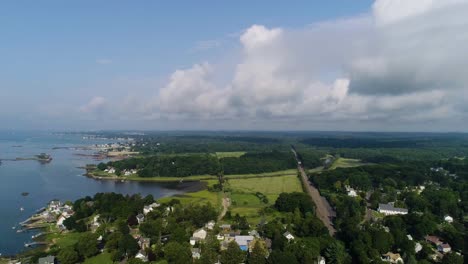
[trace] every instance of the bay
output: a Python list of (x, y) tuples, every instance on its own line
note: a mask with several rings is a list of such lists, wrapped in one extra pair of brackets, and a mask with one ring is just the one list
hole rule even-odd
[[(83, 139), (81, 135), (65, 134), (56, 134), (45, 132), (8, 132), (0, 132), (0, 159), (14, 159), (18, 157), (32, 157), (40, 153), (46, 153), (51, 155), (53, 159), (49, 164), (42, 164), (36, 160), (13, 161), (4, 160), (0, 166), (0, 252), (3, 256), (16, 254), (24, 250), (24, 243), (31, 241), (31, 237), (36, 231), (17, 233), (15, 227), (34, 213), (38, 209), (45, 206), (51, 199), (59, 199), (63, 201), (71, 201), (100, 192), (114, 192), (124, 194), (140, 194), (144, 196), (150, 194), (157, 198), (184, 193), (184, 189), (177, 185), (171, 184), (132, 182), (100, 181), (83, 176), (84, 170), (80, 168), (88, 164), (100, 162), (86, 155), (94, 152), (89, 150), (73, 150), (74, 147), (88, 146), (93, 144), (112, 143), (112, 140), (94, 139)], [(29, 193), (26, 197), (22, 193)]]

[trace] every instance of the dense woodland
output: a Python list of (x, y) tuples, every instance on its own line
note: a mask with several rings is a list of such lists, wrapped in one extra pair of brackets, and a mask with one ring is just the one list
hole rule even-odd
[[(114, 167), (118, 175), (125, 169), (137, 169), (139, 177), (181, 177), (195, 175), (216, 175), (223, 173), (227, 175), (232, 174), (243, 174), (273, 172), (289, 169), (293, 169), (297, 166), (294, 157), (291, 152), (285, 152), (273, 151), (271, 152), (247, 153), (239, 157), (227, 157), (219, 159), (214, 154), (192, 154), (170, 155), (160, 155), (138, 158), (131, 158), (99, 165), (98, 168), (102, 170), (108, 167)], [(319, 160), (317, 157), (317, 164)]]

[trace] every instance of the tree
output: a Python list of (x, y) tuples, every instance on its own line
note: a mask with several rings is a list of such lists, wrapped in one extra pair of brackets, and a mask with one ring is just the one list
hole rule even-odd
[(169, 263), (178, 264), (183, 264), (190, 263), (192, 258), (190, 257), (192, 256), (190, 248), (188, 244), (186, 243), (180, 243), (172, 241), (165, 245), (163, 250), (165, 258), (167, 259)]
[(77, 252), (72, 248), (71, 247), (67, 247), (67, 248), (62, 249), (57, 256), (57, 257), (62, 264), (74, 264), (78, 262), (79, 262), (79, 256)]
[(248, 263), (251, 264), (265, 264), (266, 262), (266, 258), (267, 252), (265, 248), (260, 241), (256, 240), (252, 250), (248, 258)]
[(245, 258), (245, 254), (239, 247), (235, 241), (231, 241), (228, 245), (227, 249), (222, 252), (221, 255), (221, 263), (226, 264), (238, 264), (244, 262)]
[(118, 250), (124, 253), (125, 256), (135, 256), (139, 249), (139, 246), (136, 240), (129, 234), (125, 234), (119, 242)]
[(464, 262), (464, 257), (460, 255), (454, 253), (450, 253), (450, 254), (445, 255), (442, 260), (442, 264), (463, 264)]
[(290, 252), (285, 252), (277, 250), (273, 250), (275, 251), (272, 251), (268, 259), (268, 263), (271, 264), (299, 264), (294, 254)]
[(76, 245), (76, 249), (80, 255), (86, 258), (87, 258), (91, 257), (95, 255), (99, 252), (98, 247), (98, 243), (97, 238), (95, 234), (87, 233), (84, 234), (84, 235), (80, 237)]
[(130, 264), (144, 264), (145, 262), (140, 259), (134, 258), (130, 258), (132, 259), (129, 259), (127, 263)]
[(339, 241), (335, 241), (329, 245), (326, 249), (325, 252), (325, 256), (327, 260), (327, 263), (334, 264), (340, 264), (345, 263), (345, 261), (347, 256), (344, 245), (340, 242)]

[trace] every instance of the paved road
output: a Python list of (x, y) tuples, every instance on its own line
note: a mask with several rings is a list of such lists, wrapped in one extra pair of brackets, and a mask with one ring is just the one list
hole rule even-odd
[(306, 191), (310, 196), (314, 202), (316, 206), (316, 215), (323, 223), (328, 230), (332, 237), (336, 231), (333, 225), (331, 218), (336, 215), (334, 211), (326, 199), (320, 195), (319, 191), (310, 183), (306, 173), (303, 167), (299, 162), (296, 151), (293, 148), (292, 150), (298, 163), (298, 169), (301, 175), (301, 178)]

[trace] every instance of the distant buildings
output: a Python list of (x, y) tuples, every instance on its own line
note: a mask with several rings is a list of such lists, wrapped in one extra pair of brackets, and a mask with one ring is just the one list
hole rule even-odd
[(393, 206), (395, 205), (389, 203), (387, 204), (379, 204), (378, 211), (380, 213), (382, 213), (386, 215), (404, 215), (408, 214), (408, 209), (402, 208), (398, 208)]

